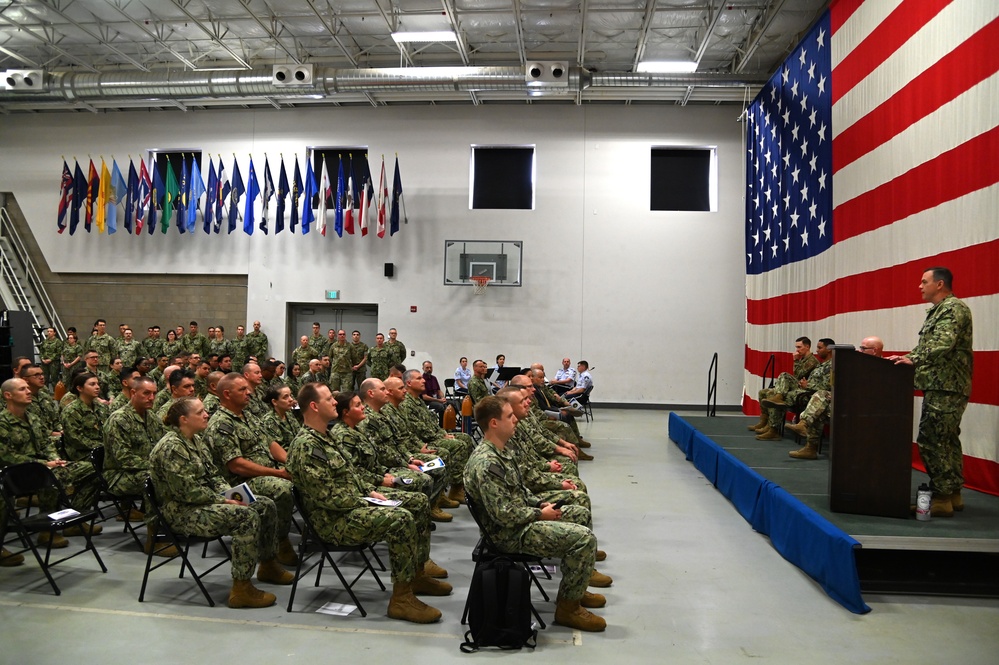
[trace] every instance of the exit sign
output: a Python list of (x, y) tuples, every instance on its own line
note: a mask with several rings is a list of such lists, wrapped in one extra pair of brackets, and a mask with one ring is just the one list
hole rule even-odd
[(340, 300), (340, 290), (326, 290), (326, 300)]

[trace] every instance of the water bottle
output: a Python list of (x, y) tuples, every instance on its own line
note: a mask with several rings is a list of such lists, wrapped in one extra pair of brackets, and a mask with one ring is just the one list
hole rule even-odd
[(919, 486), (917, 493), (916, 506), (916, 519), (920, 521), (927, 521), (931, 519), (931, 503), (932, 493), (925, 482)]

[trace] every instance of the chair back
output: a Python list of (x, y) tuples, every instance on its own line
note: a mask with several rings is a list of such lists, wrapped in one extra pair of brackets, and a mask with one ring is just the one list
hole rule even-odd
[(2, 484), (4, 493), (14, 498), (35, 495), (51, 487), (59, 488), (61, 495), (61, 488), (51, 469), (39, 462), (26, 462), (8, 466), (0, 471), (0, 480)]
[(584, 392), (576, 397), (576, 400), (582, 404), (587, 404), (590, 398), (590, 394), (595, 386), (591, 385), (585, 389)]
[(451, 397), (455, 396), (454, 389), (455, 384), (456, 386), (456, 380), (453, 378), (446, 378), (444, 381), (445, 391), (445, 395)]
[(152, 512), (157, 515), (160, 515), (160, 505), (157, 498), (155, 486), (151, 477), (146, 477), (144, 484), (144, 494), (149, 502), (149, 506)]
[(481, 539), (488, 549), (494, 552), (499, 552), (501, 551), (491, 539), (483, 524), (479, 506), (466, 487), (466, 502), (469, 512), (480, 531)]
[(90, 456), (90, 460), (97, 474), (102, 477), (104, 468), (106, 452), (104, 446), (98, 446), (91, 450)]

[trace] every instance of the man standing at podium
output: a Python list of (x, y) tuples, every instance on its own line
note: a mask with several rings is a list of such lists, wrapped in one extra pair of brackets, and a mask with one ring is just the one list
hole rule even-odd
[(907, 355), (889, 357), (893, 362), (915, 365), (915, 387), (924, 392), (917, 442), (922, 460), (928, 473), (932, 492), (931, 515), (935, 517), (952, 517), (954, 512), (962, 510), (963, 462), (961, 443), (959, 437), (961, 420), (970, 396), (973, 364), (972, 338), (972, 316), (968, 306), (952, 294), (952, 271), (943, 267), (933, 267), (923, 273), (920, 285), (923, 300), (932, 304), (920, 331), (917, 346)]

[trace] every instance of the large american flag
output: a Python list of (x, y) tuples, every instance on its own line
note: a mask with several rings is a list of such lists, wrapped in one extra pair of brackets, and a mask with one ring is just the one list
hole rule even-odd
[(834, 0), (825, 16), (790, 55), (747, 111), (747, 308), (744, 411), (759, 413), (755, 399), (768, 358), (777, 354), (777, 372), (790, 368), (793, 339), (802, 335), (856, 344), (867, 335), (880, 335), (891, 353), (905, 353), (915, 345), (927, 307), (916, 288), (924, 268), (937, 265), (949, 266), (955, 274), (954, 292), (970, 306), (975, 320), (975, 369), (971, 401), (962, 423), (966, 486), (999, 494), (999, 110), (999, 3), (974, 0)]

